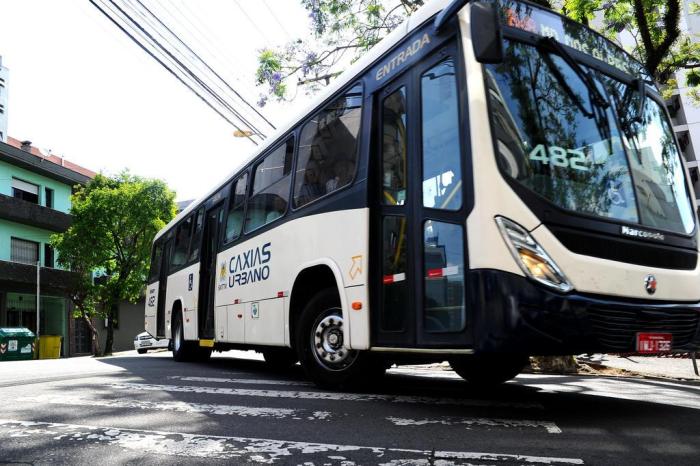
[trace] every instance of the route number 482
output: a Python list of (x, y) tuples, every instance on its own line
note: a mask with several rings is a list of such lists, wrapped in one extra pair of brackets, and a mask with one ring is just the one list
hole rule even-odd
[(556, 146), (550, 146), (548, 147), (543, 144), (539, 144), (529, 153), (529, 159), (554, 166), (559, 167), (569, 168), (573, 170), (588, 171), (589, 169), (585, 164), (586, 156), (582, 150), (568, 149)]

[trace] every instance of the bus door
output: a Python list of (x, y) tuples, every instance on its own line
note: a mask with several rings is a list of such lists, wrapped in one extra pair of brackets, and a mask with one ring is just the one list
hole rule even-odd
[(219, 240), (219, 229), (222, 222), (223, 210), (223, 205), (220, 204), (207, 210), (205, 215), (201, 255), (199, 285), (198, 308), (198, 337), (201, 339), (214, 339), (214, 304), (215, 286), (214, 281), (216, 277), (216, 259)]
[(373, 143), (375, 180), (375, 211), (372, 217), (373, 257), (381, 258), (373, 267), (373, 338), (373, 346), (420, 348), (467, 348), (471, 343), (465, 281), (466, 257), (466, 216), (471, 190), (466, 189), (465, 176), (468, 160), (465, 147), (467, 125), (460, 108), (457, 46), (452, 45), (442, 48), (376, 93), (374, 103), (375, 138)]
[(170, 265), (170, 258), (174, 240), (171, 238), (170, 240), (166, 241), (163, 247), (163, 251), (161, 257), (161, 261), (159, 273), (159, 279), (157, 305), (156, 316), (156, 336), (161, 337), (170, 337), (165, 334), (165, 306), (167, 287), (168, 272)]

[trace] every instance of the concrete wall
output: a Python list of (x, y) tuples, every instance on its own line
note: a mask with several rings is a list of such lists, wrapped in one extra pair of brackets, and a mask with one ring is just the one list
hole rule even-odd
[(0, 115), (0, 141), (5, 142), (7, 141), (8, 115), (8, 99), (9, 77), (9, 70), (2, 66), (2, 58), (0, 55), (0, 106), (2, 106), (3, 111)]
[[(137, 304), (133, 304), (126, 302), (122, 302), (119, 307), (119, 328), (114, 330), (114, 336), (113, 351), (125, 351), (134, 349), (133, 342), (135, 336), (144, 331), (144, 316), (145, 302), (141, 299)], [(100, 342), (103, 349), (107, 332), (103, 321), (97, 321), (97, 326)]]
[[(50, 237), (54, 232), (17, 223), (0, 219), (0, 260), (11, 261), (11, 238), (14, 237), (25, 240), (34, 241), (40, 243), (39, 250), (40, 260), (43, 267), (45, 264), (44, 249), (44, 245), (49, 243)], [(57, 263), (58, 254), (54, 251), (54, 268), (61, 268)]]
[[(13, 177), (39, 186), (39, 204), (46, 206), (45, 191), (44, 187), (54, 190), (53, 208), (65, 213), (69, 212), (71, 205), (71, 200), (70, 198), (72, 190), (71, 186), (52, 179), (2, 161), (0, 161), (0, 194), (12, 196), (12, 179)], [(53, 163), (47, 161), (44, 163)]]

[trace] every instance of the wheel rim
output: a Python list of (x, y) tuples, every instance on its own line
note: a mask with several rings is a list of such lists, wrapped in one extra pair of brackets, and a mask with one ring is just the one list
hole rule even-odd
[(182, 338), (181, 333), (182, 335), (181, 329), (181, 325), (179, 321), (176, 325), (175, 339), (174, 344), (174, 348), (176, 352), (179, 351), (182, 343)]
[(357, 357), (357, 351), (349, 350), (344, 347), (344, 323), (342, 317), (332, 312), (331, 314), (321, 315), (312, 327), (311, 343), (314, 356), (318, 363), (326, 369), (337, 371), (345, 369), (351, 365)]

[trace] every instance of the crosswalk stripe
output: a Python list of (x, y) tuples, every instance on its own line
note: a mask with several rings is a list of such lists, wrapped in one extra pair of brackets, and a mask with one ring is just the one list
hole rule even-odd
[(453, 405), (479, 407), (514, 408), (521, 409), (543, 409), (542, 405), (538, 403), (516, 402), (488, 400), (401, 395), (367, 394), (332, 392), (326, 392), (282, 390), (266, 390), (220, 387), (199, 386), (129, 383), (111, 383), (114, 388), (122, 390), (127, 389), (145, 391), (182, 392), (275, 398), (313, 399), (320, 400), (369, 402), (374, 401), (383, 401), (395, 403), (427, 404), (440, 405)]
[(450, 464), (449, 460), (473, 460), (495, 462), (511, 462), (554, 465), (559, 464), (584, 464), (582, 459), (474, 452), (437, 451), (344, 445), (254, 438), (193, 434), (174, 432), (128, 429), (83, 425), (4, 419), (0, 419), (0, 439), (49, 437), (55, 442), (79, 442), (83, 444), (105, 444), (149, 454), (161, 454), (183, 457), (227, 459), (237, 462), (255, 462), (270, 463), (288, 460), (291, 455), (304, 455), (302, 461), (323, 455), (327, 460), (343, 458), (346, 465), (357, 464), (347, 457), (356, 454), (364, 458), (373, 457), (372, 463), (393, 464), (431, 464), (435, 463)]
[(261, 385), (273, 385), (296, 386), (313, 386), (313, 383), (301, 381), (262, 379), (228, 378), (214, 377), (182, 376), (169, 376), (168, 379), (175, 379), (185, 381), (195, 382), (218, 383), (250, 384)]
[(549, 434), (559, 434), (563, 431), (553, 422), (549, 421), (514, 419), (488, 418), (445, 417), (430, 419), (413, 419), (392, 417), (385, 418), (397, 426), (414, 426), (433, 425), (438, 424), (450, 426), (458, 425), (475, 426), (502, 427), (529, 428), (544, 428)]
[(278, 419), (317, 420), (327, 420), (331, 418), (331, 413), (327, 411), (313, 411), (297, 409), (238, 406), (215, 404), (202, 404), (179, 401), (160, 401), (156, 402), (124, 399), (98, 399), (90, 397), (84, 397), (65, 395), (38, 395), (40, 396), (21, 397), (16, 400), (20, 402), (32, 402), (46, 404), (58, 404), (76, 406), (96, 406), (114, 408), (137, 409), (147, 410), (170, 411), (190, 413), (200, 413), (222, 415), (234, 415), (244, 417), (266, 417)]

